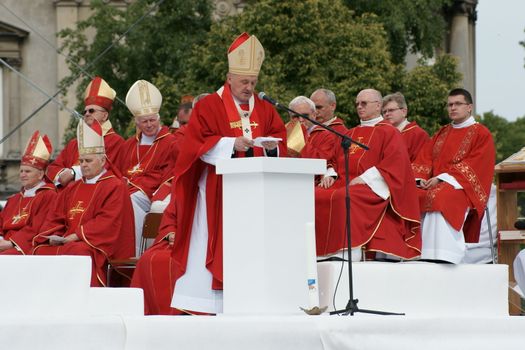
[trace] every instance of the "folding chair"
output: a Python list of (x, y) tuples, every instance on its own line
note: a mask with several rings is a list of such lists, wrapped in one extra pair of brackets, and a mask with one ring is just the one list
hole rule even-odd
[(146, 249), (147, 244), (148, 240), (155, 239), (158, 233), (160, 224), (162, 217), (163, 213), (147, 213), (144, 220), (143, 229), (140, 243), (139, 256), (137, 257), (132, 257), (125, 259), (113, 259), (108, 261), (107, 278), (107, 285), (110, 286), (110, 278), (113, 271), (117, 271), (121, 269), (135, 269), (137, 263), (140, 257)]

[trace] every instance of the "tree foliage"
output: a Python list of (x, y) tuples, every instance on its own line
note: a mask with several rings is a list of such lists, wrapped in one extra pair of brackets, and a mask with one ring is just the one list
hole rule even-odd
[[(192, 46), (202, 42), (211, 24), (211, 6), (209, 0), (196, 0), (192, 1), (178, 0), (165, 1), (157, 8), (153, 7), (155, 0), (136, 0), (124, 11), (107, 4), (101, 0), (94, 0), (91, 4), (93, 12), (91, 17), (78, 23), (77, 27), (63, 30), (58, 35), (64, 39), (63, 49), (70, 53), (68, 61), (72, 76), (62, 81), (62, 86), (69, 86), (73, 81), (72, 77), (82, 76), (77, 91), (77, 97), (82, 103), (84, 90), (91, 79), (85, 74), (81, 74), (79, 66), (86, 66), (88, 74), (102, 76), (117, 93), (119, 101), (115, 101), (111, 116), (112, 124), (119, 133), (129, 134), (131, 116), (123, 102), (128, 89), (138, 79), (153, 81), (160, 72), (176, 81), (185, 74)], [(181, 93), (177, 90), (163, 105), (161, 116), (171, 123), (176, 102), (180, 100)], [(95, 31), (94, 41), (88, 42), (86, 34)], [(152, 8), (155, 9), (142, 20), (136, 24), (138, 20)], [(128, 30), (125, 37), (113, 45), (116, 39)]]
[(498, 163), (507, 158), (511, 155), (519, 150), (523, 145), (523, 140), (525, 140), (525, 117), (519, 118), (513, 122), (509, 122), (504, 118), (490, 111), (483, 114), (480, 118), (480, 122), (489, 128), (493, 136), (496, 147), (496, 162)]
[[(278, 98), (284, 103), (299, 95), (309, 96), (316, 88), (323, 87), (334, 91), (337, 96), (337, 114), (347, 121), (348, 126), (355, 125), (358, 121), (354, 106), (355, 97), (362, 88), (375, 88), (386, 94), (399, 90), (406, 95), (411, 113), (430, 133), (445, 121), (444, 103), (447, 91), (459, 82), (455, 61), (448, 56), (438, 57), (433, 65), (424, 64), (408, 73), (393, 55), (401, 55), (391, 38), (393, 24), (388, 21), (386, 10), (394, 4), (390, 0), (369, 2), (380, 3), (375, 15), (364, 1), (355, 2), (359, 12), (355, 12), (342, 0), (321, 0), (287, 1), (270, 0), (250, 1), (242, 13), (211, 23), (211, 0), (188, 1), (172, 0), (166, 1), (101, 58), (89, 73), (103, 76), (122, 99), (133, 82), (138, 79), (150, 80), (161, 89), (164, 99), (161, 115), (170, 123), (181, 95), (191, 93), (213, 92), (224, 83), (227, 70), (227, 48), (235, 37), (243, 31), (256, 35), (265, 47), (266, 58), (259, 79), (258, 89)], [(77, 28), (63, 31), (60, 35), (65, 39), (65, 47), (71, 54), (71, 61), (81, 64), (91, 62), (152, 5), (152, 0), (136, 0), (127, 11), (122, 11), (96, 0), (93, 4), (93, 16), (78, 24)], [(409, 19), (403, 19), (406, 45), (429, 53), (435, 45), (434, 32), (421, 24), (418, 19), (409, 27)], [(133, 131), (128, 110), (123, 104), (117, 103), (111, 117), (118, 132)], [(412, 2), (403, 0), (399, 8), (432, 13), (446, 0), (420, 0)], [(85, 31), (97, 28), (93, 42), (86, 42)], [(84, 77), (77, 92), (80, 101), (88, 79)], [(71, 65), (73, 77), (79, 70)]]
[(400, 64), (405, 62), (405, 57), (408, 52), (415, 53), (420, 53), (425, 57), (433, 57), (435, 49), (441, 46), (446, 28), (446, 22), (443, 15), (443, 9), (451, 4), (452, 0), (346, 0), (345, 3), (359, 15), (366, 13), (372, 13), (378, 16), (387, 33), (389, 48), (393, 62)]

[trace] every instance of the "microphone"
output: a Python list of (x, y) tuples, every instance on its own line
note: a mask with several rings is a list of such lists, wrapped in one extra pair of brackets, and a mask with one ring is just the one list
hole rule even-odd
[(258, 95), (259, 98), (268, 102), (273, 105), (277, 107), (282, 106), (280, 103), (274, 100), (267, 95), (266, 94), (266, 93), (261, 91)]

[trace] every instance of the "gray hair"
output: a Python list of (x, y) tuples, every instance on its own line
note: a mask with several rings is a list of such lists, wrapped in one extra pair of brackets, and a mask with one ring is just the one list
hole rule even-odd
[(316, 110), (315, 104), (310, 98), (303, 96), (296, 96), (289, 104), (289, 108), (294, 110), (295, 106), (302, 104), (308, 104), (313, 114)]
[(320, 88), (316, 90), (311, 94), (310, 99), (315, 93), (322, 92), (326, 96), (329, 103), (336, 103), (336, 97), (333, 91), (324, 88)]
[(209, 93), (202, 93), (200, 94), (194, 98), (193, 102), (192, 103), (192, 108), (195, 108), (196, 103), (205, 97), (211, 94)]
[(390, 94), (388, 95), (383, 98), (383, 105), (385, 105), (390, 102), (394, 102), (397, 103), (398, 107), (401, 108), (407, 108), (407, 104), (404, 96), (399, 92), (394, 92), (396, 93)]

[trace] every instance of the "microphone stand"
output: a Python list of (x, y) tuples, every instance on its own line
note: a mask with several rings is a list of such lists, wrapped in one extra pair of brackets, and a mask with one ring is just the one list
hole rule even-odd
[(358, 299), (354, 299), (353, 288), (353, 275), (351, 253), (351, 239), (350, 216), (349, 172), (349, 149), (352, 143), (365, 150), (369, 150), (369, 147), (356, 141), (349, 137), (315, 120), (304, 114), (300, 114), (284, 105), (281, 104), (265, 95), (264, 93), (260, 93), (259, 97), (267, 101), (276, 107), (305, 119), (312, 123), (325, 129), (341, 138), (341, 146), (344, 152), (345, 170), (345, 206), (346, 236), (348, 253), (348, 257), (347, 261), (348, 269), (349, 299), (345, 308), (330, 312), (330, 315), (338, 314), (349, 315), (353, 316), (356, 312), (381, 315), (406, 315), (403, 313), (397, 313), (365, 309), (358, 308)]

